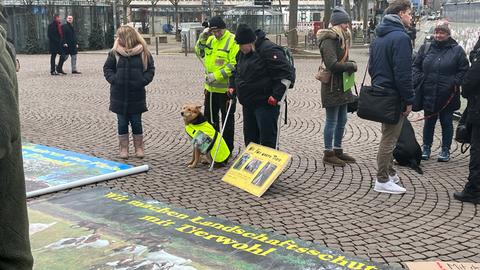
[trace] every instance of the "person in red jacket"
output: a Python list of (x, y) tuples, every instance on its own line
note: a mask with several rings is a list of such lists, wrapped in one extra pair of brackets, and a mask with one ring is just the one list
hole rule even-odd
[[(64, 60), (63, 53), (63, 34), (60, 17), (58, 14), (55, 14), (51, 23), (48, 28), (48, 32), (49, 46), (51, 55), (50, 64), (50, 71), (51, 75), (66, 74), (61, 68), (63, 65)], [(57, 55), (59, 55), (59, 61), (58, 65), (55, 65)]]

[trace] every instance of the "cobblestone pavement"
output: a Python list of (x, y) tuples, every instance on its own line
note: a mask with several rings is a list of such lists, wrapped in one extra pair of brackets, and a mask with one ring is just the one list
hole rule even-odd
[[(179, 54), (155, 56), (157, 71), (153, 82), (148, 88), (148, 112), (143, 115), (146, 140), (146, 158), (142, 161), (132, 157), (128, 162), (135, 165), (150, 164), (150, 172), (114, 180), (99, 184), (222, 218), (314, 242), (379, 262), (397, 266), (406, 261), (429, 260), (480, 262), (480, 219), (477, 213), (480, 209), (471, 204), (462, 204), (452, 199), (453, 191), (462, 189), (468, 173), (468, 155), (460, 153), (460, 145), (453, 143), (451, 162), (438, 164), (435, 157), (439, 150), (440, 133), (438, 125), (433, 148), (433, 159), (423, 163), (424, 174), (420, 175), (407, 168), (399, 168), (400, 179), (408, 191), (404, 196), (380, 194), (373, 191), (373, 177), (376, 171), (375, 159), (380, 135), (380, 125), (360, 119), (350, 113), (343, 147), (359, 161), (344, 168), (325, 166), (322, 162), (324, 111), (321, 107), (319, 84), (313, 77), (318, 65), (318, 59), (297, 59), (297, 87), (289, 94), (288, 124), (282, 127), (281, 149), (293, 155), (292, 161), (281, 176), (260, 199), (221, 181), (225, 168), (209, 172), (205, 166), (189, 170), (185, 165), (191, 154), (191, 150), (179, 111), (185, 102), (202, 102), (202, 65), (193, 55), (185, 56)], [(50, 76), (48, 72), (49, 55), (19, 56), (22, 66), (19, 76), (23, 137), (28, 141), (119, 161), (117, 157), (116, 116), (108, 111), (109, 89), (102, 72), (106, 54), (80, 54), (77, 61), (82, 75)], [(243, 149), (241, 105), (237, 105), (235, 155)], [(352, 58), (357, 60), (362, 71), (365, 67), (366, 50), (352, 50)], [(414, 123), (418, 137), (421, 144), (421, 123)]]

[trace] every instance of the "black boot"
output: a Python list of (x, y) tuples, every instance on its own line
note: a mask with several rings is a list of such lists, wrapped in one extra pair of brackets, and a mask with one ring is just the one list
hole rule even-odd
[(480, 192), (472, 193), (464, 190), (460, 192), (455, 192), (453, 196), (455, 199), (464, 202), (469, 202), (475, 204), (480, 204)]

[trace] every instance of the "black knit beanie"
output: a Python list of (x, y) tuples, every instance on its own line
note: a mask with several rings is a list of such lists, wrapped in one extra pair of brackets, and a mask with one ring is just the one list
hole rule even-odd
[(252, 29), (246, 24), (240, 24), (237, 29), (235, 36), (235, 39), (236, 43), (240, 45), (245, 44), (253, 43), (256, 39), (256, 36)]
[(349, 14), (341, 7), (335, 7), (332, 12), (330, 22), (332, 25), (333, 26), (338, 25), (344, 23), (350, 23), (351, 21)]
[(212, 29), (225, 29), (226, 27), (226, 25), (222, 18), (219, 16), (214, 16), (216, 17), (212, 17), (209, 21), (209, 27)]

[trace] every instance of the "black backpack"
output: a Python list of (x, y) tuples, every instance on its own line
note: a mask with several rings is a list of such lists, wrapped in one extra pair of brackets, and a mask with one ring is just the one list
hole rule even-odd
[(293, 55), (288, 47), (280, 46), (287, 60), (290, 65), (292, 74), (291, 83), (289, 89), (292, 89), (294, 86), (296, 78), (296, 70), (294, 62), (294, 58)]

